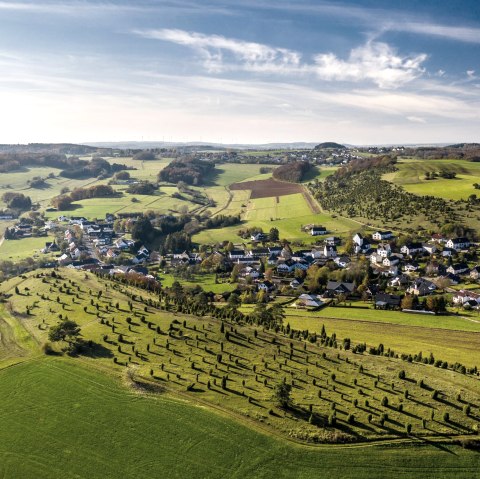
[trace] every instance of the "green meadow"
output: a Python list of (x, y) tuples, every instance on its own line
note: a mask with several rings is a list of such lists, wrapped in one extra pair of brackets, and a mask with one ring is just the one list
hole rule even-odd
[[(420, 195), (431, 195), (453, 200), (466, 199), (472, 194), (480, 194), (472, 185), (479, 182), (480, 174), (480, 163), (471, 162), (462, 160), (421, 160), (409, 159), (407, 160), (400, 160), (397, 165), (398, 171), (385, 175), (384, 178), (402, 187), (408, 192)], [(437, 178), (433, 180), (425, 180), (425, 173), (439, 172), (440, 171), (456, 172), (456, 178), (450, 179)]]
[(477, 453), (454, 446), (437, 445), (433, 442), (420, 442), (414, 446), (384, 446), (350, 447), (346, 446), (306, 447), (283, 441), (233, 420), (226, 416), (170, 397), (139, 394), (125, 388), (119, 379), (98, 371), (94, 364), (75, 360), (43, 359), (0, 370), (2, 425), (0, 429), (0, 472), (3, 477), (19, 477), (23, 479), (98, 478), (126, 479), (199, 477), (212, 479), (235, 478), (318, 478), (341, 477), (346, 479), (398, 477), (434, 479), (475, 477), (480, 466), (480, 457)]

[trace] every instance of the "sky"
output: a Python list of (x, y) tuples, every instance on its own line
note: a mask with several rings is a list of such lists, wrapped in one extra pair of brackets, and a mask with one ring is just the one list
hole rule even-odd
[(335, 141), (354, 145), (480, 142), (480, 0), (402, 0), (360, 0), (348, 2), (315, 0), (152, 0), (70, 1), (58, 0), (0, 1), (0, 143), (134, 141), (195, 141), (229, 143), (310, 142)]

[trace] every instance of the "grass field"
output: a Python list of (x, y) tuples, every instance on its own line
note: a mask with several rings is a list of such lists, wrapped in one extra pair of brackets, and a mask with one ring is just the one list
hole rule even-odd
[(125, 479), (198, 477), (211, 479), (236, 478), (321, 478), (338, 477), (355, 479), (388, 477), (437, 479), (450, 478), (474, 478), (480, 464), (480, 455), (453, 446), (419, 445), (415, 447), (334, 447), (308, 448), (286, 443), (255, 431), (225, 417), (185, 403), (172, 400), (167, 397), (154, 397), (135, 394), (123, 387), (118, 380), (72, 361), (48, 359), (20, 365), (0, 371), (2, 426), (0, 430), (0, 474), (6, 478), (39, 479), (74, 478)]
[[(334, 331), (339, 337), (349, 337), (358, 342), (364, 342), (375, 346), (381, 343), (398, 353), (415, 354), (422, 350), (424, 355), (432, 352), (436, 357), (453, 363), (457, 361), (466, 364), (474, 365), (480, 362), (480, 321), (475, 315), (470, 316), (424, 316), (391, 311), (374, 310), (366, 304), (365, 307), (326, 307), (318, 311), (305, 311), (287, 307), (285, 323), (289, 323), (292, 328), (320, 333), (323, 324), (331, 335)], [(252, 305), (243, 305), (241, 310), (248, 313), (254, 309)]]
[[(297, 241), (309, 244), (318, 241), (320, 237), (313, 237), (301, 230), (302, 225), (313, 224), (325, 226), (332, 236), (347, 237), (351, 232), (359, 229), (359, 224), (346, 218), (326, 213), (312, 214), (308, 205), (301, 195), (291, 195), (280, 198), (277, 205), (275, 198), (261, 198), (248, 201), (243, 224), (225, 228), (221, 228), (203, 231), (191, 238), (198, 243), (218, 243), (225, 240), (237, 243), (241, 240), (237, 233), (239, 229), (249, 227), (259, 227), (267, 232), (273, 227), (278, 228), (281, 237), (293, 242)], [(289, 204), (290, 197), (294, 197), (294, 202)], [(298, 213), (294, 208), (298, 207)]]
[(0, 247), (0, 260), (13, 260), (22, 259), (34, 256), (36, 254), (40, 255), (39, 250), (43, 248), (46, 242), (52, 240), (52, 237), (33, 237), (29, 238), (25, 238), (16, 240), (4, 240)]
[[(226, 282), (222, 283), (215, 283), (215, 274), (203, 274), (201, 275), (197, 275), (189, 281), (183, 280), (178, 280), (180, 283), (188, 288), (192, 288), (198, 285), (202, 287), (206, 291), (211, 291), (215, 293), (222, 293), (226, 291), (231, 291), (236, 288), (236, 284)], [(160, 273), (159, 275), (163, 287), (170, 287), (176, 279), (173, 275), (169, 274), (164, 274)]]
[[(473, 188), (473, 183), (478, 183), (480, 176), (480, 164), (461, 160), (416, 160), (411, 159), (399, 161), (397, 165), (398, 171), (386, 175), (383, 177), (394, 183), (403, 187), (408, 192), (420, 195), (431, 195), (454, 200), (463, 199), (467, 199), (469, 195), (479, 192)], [(425, 180), (425, 173), (430, 172), (438, 172), (442, 170), (458, 173), (456, 179), (447, 179), (439, 178), (432, 180)]]

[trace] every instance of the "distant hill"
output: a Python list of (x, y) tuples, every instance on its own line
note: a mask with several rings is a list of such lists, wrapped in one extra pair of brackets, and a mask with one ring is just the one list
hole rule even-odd
[(343, 145), (333, 142), (324, 142), (315, 146), (314, 149), (346, 149), (347, 147)]

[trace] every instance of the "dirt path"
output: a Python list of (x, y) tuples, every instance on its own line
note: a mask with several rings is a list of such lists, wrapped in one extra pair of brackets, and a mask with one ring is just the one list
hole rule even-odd
[(312, 196), (305, 186), (302, 188), (304, 188), (303, 195), (311, 210), (313, 214), (319, 214), (321, 213), (321, 209), (319, 205), (316, 201)]

